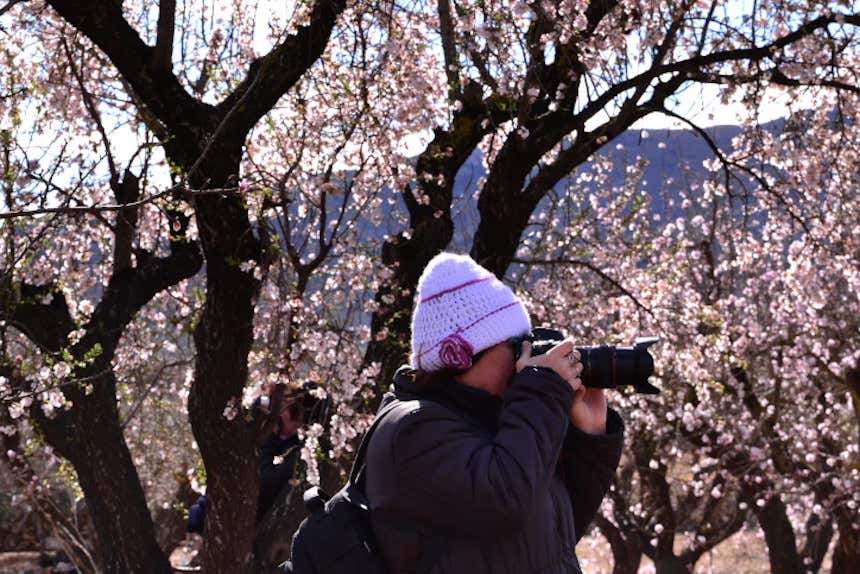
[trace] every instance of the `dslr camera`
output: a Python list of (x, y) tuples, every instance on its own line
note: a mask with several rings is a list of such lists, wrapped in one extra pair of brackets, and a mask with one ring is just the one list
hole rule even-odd
[(318, 398), (314, 392), (320, 388), (319, 383), (309, 380), (300, 385), (289, 387), (281, 382), (275, 387), (276, 391), (272, 397), (264, 396), (258, 397), (254, 404), (253, 409), (268, 417), (273, 415), (277, 416), (284, 408), (288, 409), (291, 419), (298, 420), (301, 416), (301, 421), (305, 424), (323, 421), (329, 404), (329, 398)]
[[(580, 354), (583, 367), (580, 377), (584, 386), (596, 388), (613, 389), (623, 386), (631, 386), (636, 393), (649, 394), (659, 394), (659, 389), (647, 381), (654, 372), (654, 361), (647, 349), (658, 341), (658, 337), (642, 337), (635, 340), (633, 347), (620, 347), (609, 345), (575, 347)], [(531, 356), (537, 356), (545, 353), (565, 338), (561, 331), (547, 328), (534, 328), (529, 336), (513, 339), (515, 359), (520, 358), (522, 342), (528, 341), (532, 344)]]

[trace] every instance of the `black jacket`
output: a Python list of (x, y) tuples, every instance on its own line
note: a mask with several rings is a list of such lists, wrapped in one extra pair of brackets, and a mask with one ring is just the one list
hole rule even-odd
[(390, 570), (394, 574), (430, 571), (440, 574), (567, 574), (580, 572), (573, 547), (593, 517), (610, 484), (621, 454), (623, 424), (616, 412), (609, 410), (606, 435), (588, 435), (574, 428), (567, 419), (574, 395), (569, 385), (552, 371), (530, 367), (515, 376), (503, 399), (450, 380), (420, 390), (402, 370), (384, 404), (396, 399), (401, 403), (378, 426), (368, 447), (366, 491), (371, 505), (372, 526)]
[[(261, 520), (265, 514), (275, 501), (283, 488), (287, 486), (290, 479), (297, 475), (296, 470), (301, 461), (300, 457), (302, 444), (297, 434), (284, 438), (276, 431), (266, 439), (260, 447), (260, 487), (258, 501), (257, 521)], [(276, 464), (274, 459), (279, 456), (283, 457), (282, 461)]]

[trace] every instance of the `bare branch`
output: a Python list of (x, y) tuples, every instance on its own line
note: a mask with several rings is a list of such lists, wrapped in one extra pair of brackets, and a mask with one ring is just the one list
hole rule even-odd
[(728, 159), (705, 131), (693, 122), (679, 114), (664, 108), (661, 112), (682, 121), (702, 137), (721, 163), (725, 174), (727, 192), (729, 188), (729, 176), (742, 183), (741, 179), (730, 172), (731, 166), (747, 174), (755, 180), (761, 188), (774, 198), (785, 208), (788, 215), (800, 225), (808, 236), (813, 237), (806, 221), (795, 212), (791, 204), (770, 185), (763, 175), (737, 161)]
[[(643, 83), (649, 83), (654, 79), (664, 74), (678, 74), (684, 78), (689, 78), (698, 73), (706, 66), (728, 62), (749, 60), (758, 61), (770, 58), (779, 50), (815, 32), (843, 19), (843, 15), (831, 15), (817, 18), (800, 26), (795, 30), (763, 46), (722, 51), (693, 57), (688, 59), (652, 67), (648, 70), (627, 80), (615, 84), (581, 110), (576, 116), (579, 123), (583, 123), (601, 111), (609, 102), (629, 90), (635, 88)], [(851, 14), (844, 16), (844, 22), (854, 25), (860, 25), (860, 15)]]
[(96, 106), (91, 93), (86, 89), (82, 72), (76, 65), (74, 61), (74, 55), (67, 42), (65, 36), (61, 36), (61, 42), (71, 70), (80, 89), (85, 107), (93, 120), (102, 139), (105, 151), (112, 182), (116, 181), (119, 177), (116, 165), (111, 149), (109, 139), (101, 119), (101, 116)]
[(860, 87), (836, 80), (826, 80), (804, 81), (789, 77), (777, 67), (762, 70), (755, 74), (746, 76), (721, 74), (700, 72), (688, 74), (689, 80), (698, 82), (725, 85), (730, 84), (747, 84), (768, 81), (775, 84), (791, 87), (825, 87), (852, 92), (860, 95)]
[(240, 195), (258, 190), (257, 188), (249, 187), (244, 189), (236, 187), (228, 188), (219, 188), (196, 190), (188, 190), (182, 185), (176, 185), (154, 195), (135, 201), (126, 203), (89, 206), (69, 206), (15, 211), (0, 213), (0, 220), (24, 217), (31, 217), (36, 215), (49, 214), (83, 215), (90, 214), (94, 215), (104, 212), (119, 211), (144, 205), (172, 195), (178, 192), (184, 197), (190, 200), (197, 196), (216, 195)]

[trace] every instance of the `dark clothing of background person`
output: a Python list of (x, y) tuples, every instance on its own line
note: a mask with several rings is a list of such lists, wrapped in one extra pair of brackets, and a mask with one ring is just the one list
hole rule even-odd
[(394, 574), (415, 572), (432, 562), (434, 574), (568, 574), (581, 572), (574, 548), (595, 514), (611, 482), (620, 458), (623, 439), (623, 422), (616, 412), (609, 409), (605, 435), (589, 435), (572, 426), (568, 417), (574, 394), (570, 385), (550, 369), (527, 367), (517, 374), (502, 398), (446, 378), (423, 389), (413, 382), (408, 368), (397, 373), (393, 390), (384, 398), (383, 406), (395, 400), (402, 403), (388, 414), (375, 432), (368, 448), (366, 488), (371, 507), (371, 522), (389, 569)]
[[(278, 497), (282, 489), (288, 486), (289, 482), (296, 474), (297, 467), (300, 463), (301, 448), (302, 444), (297, 434), (286, 436), (274, 432), (260, 445), (260, 487), (258, 501), (257, 521), (262, 518)], [(275, 457), (283, 457), (282, 462), (275, 464)]]
[[(257, 521), (261, 520), (269, 509), (273, 505), (282, 489), (289, 486), (289, 481), (297, 474), (296, 469), (299, 464), (302, 444), (297, 433), (285, 435), (282, 422), (278, 419), (272, 432), (267, 431), (260, 445), (260, 481), (257, 511)], [(187, 524), (187, 532), (204, 534), (205, 520), (208, 501), (205, 495), (201, 495), (190, 509)], [(257, 397), (251, 409), (258, 417), (262, 410), (261, 399)], [(276, 464), (275, 457), (282, 457), (281, 461)]]

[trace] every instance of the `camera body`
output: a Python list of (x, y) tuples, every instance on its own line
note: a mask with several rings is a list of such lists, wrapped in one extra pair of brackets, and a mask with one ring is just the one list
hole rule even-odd
[(314, 391), (320, 388), (319, 383), (309, 380), (301, 384), (288, 386), (282, 383), (277, 384), (271, 396), (263, 395), (257, 398), (252, 407), (253, 412), (268, 417), (277, 417), (285, 410), (289, 411), (290, 418), (294, 420), (300, 420), (304, 425), (325, 420), (327, 409), (330, 401), (327, 396), (320, 399)]
[(301, 384), (298, 389), (288, 393), (287, 397), (292, 399), (291, 407), (291, 416), (296, 419), (301, 412), (302, 420), (305, 424), (317, 422), (322, 422), (324, 419), (324, 412), (329, 404), (328, 398), (318, 398), (313, 391), (319, 390), (319, 385), (315, 381), (308, 380)]
[[(659, 394), (659, 389), (647, 381), (653, 373), (654, 367), (653, 357), (648, 353), (648, 348), (658, 341), (658, 337), (642, 337), (635, 340), (633, 347), (621, 347), (608, 345), (577, 347), (576, 350), (580, 353), (583, 370), (580, 377), (585, 387), (612, 389), (622, 386), (632, 386), (635, 392), (645, 394)], [(531, 356), (537, 356), (547, 352), (565, 338), (561, 331), (545, 328), (535, 328), (528, 337), (515, 340), (515, 357), (519, 358), (522, 341), (529, 341), (532, 345)]]

